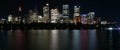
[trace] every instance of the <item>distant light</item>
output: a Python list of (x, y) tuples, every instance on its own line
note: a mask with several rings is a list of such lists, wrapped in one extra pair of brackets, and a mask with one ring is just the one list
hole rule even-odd
[(3, 18), (1, 20), (3, 21), (7, 20)]
[(113, 30), (113, 28), (111, 27), (109, 28), (107, 29), (109, 30)]
[(118, 30), (120, 30), (120, 27), (118, 27)]
[(80, 6), (74, 6), (74, 8), (80, 8)]
[(96, 25), (96, 27), (99, 27), (99, 25)]
[(18, 11), (22, 11), (21, 5), (20, 7), (19, 5)]
[(95, 12), (90, 12), (90, 14), (95, 14)]
[(38, 16), (38, 18), (44, 18), (42, 16)]
[(50, 4), (47, 3), (46, 5), (48, 6)]
[(73, 7), (78, 7), (76, 6), (75, 6)]
[(87, 16), (87, 14), (83, 14), (80, 16), (84, 16), (83, 17)]

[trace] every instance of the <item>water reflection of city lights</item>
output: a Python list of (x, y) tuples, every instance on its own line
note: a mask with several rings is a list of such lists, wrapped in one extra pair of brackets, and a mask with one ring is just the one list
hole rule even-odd
[(52, 30), (51, 33), (52, 33), (51, 36), (51, 50), (57, 50), (58, 46), (58, 31), (56, 30)]
[(113, 30), (113, 28), (111, 27), (109, 28), (107, 29), (109, 30)]
[(118, 30), (120, 30), (120, 27), (118, 27)]

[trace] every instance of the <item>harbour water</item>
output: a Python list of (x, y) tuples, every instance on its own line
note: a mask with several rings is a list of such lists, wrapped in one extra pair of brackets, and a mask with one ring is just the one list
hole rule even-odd
[(120, 31), (118, 30), (99, 30), (94, 29), (90, 30), (1, 30), (0, 33), (0, 50), (120, 50)]

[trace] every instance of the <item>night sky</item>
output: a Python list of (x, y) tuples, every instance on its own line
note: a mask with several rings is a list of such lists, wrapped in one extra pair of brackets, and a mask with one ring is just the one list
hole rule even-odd
[[(16, 14), (17, 11), (20, 4), (22, 7), (22, 11), (25, 15), (26, 14), (28, 10), (33, 9), (35, 8), (33, 7), (37, 7), (40, 15), (41, 13), (42, 15), (42, 6), (46, 4), (47, 3), (49, 3), (51, 8), (55, 8), (56, 7), (60, 8), (61, 11), (62, 4), (69, 4), (70, 6), (70, 11), (74, 11), (72, 10), (74, 5), (80, 5), (81, 7), (81, 13), (87, 13), (91, 11), (94, 11), (95, 12), (97, 17), (102, 17), (103, 20), (116, 21), (118, 22), (120, 18), (118, 17), (120, 17), (119, 12), (120, 14), (120, 5), (119, 0), (0, 0), (0, 7), (1, 5), (0, 10), (0, 17), (4, 17), (4, 18), (10, 14)], [(71, 13), (72, 15), (72, 12)]]

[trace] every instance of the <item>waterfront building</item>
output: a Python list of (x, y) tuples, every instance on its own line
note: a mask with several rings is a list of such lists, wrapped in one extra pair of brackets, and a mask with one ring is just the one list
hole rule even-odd
[(33, 10), (29, 10), (28, 14), (25, 18), (25, 22), (28, 23), (36, 22), (37, 24), (38, 20), (38, 12), (37, 11), (33, 12)]
[(12, 22), (13, 19), (12, 15), (9, 15), (7, 20), (8, 22)]
[(0, 20), (0, 25), (1, 23), (4, 24), (6, 20), (7, 19), (2, 18)]
[(80, 6), (74, 6), (74, 12), (73, 17), (80, 16)]
[(48, 16), (50, 16), (49, 13), (50, 13), (49, 10), (49, 4), (47, 3), (43, 8), (43, 18), (45, 23), (50, 17)]
[(88, 15), (88, 24), (94, 24), (94, 22), (95, 12), (90, 12), (86, 15)]
[(38, 17), (37, 13), (34, 12), (33, 15), (30, 16), (31, 23), (32, 22), (38, 22)]
[(76, 16), (73, 20), (73, 21), (76, 26), (79, 22), (79, 25), (81, 21), (81, 17), (80, 16)]
[(94, 17), (94, 24), (100, 24), (101, 19), (99, 18), (101, 17)]
[(81, 18), (80, 20), (80, 6), (74, 6), (74, 10), (73, 17), (74, 24), (78, 24), (76, 23), (80, 22)]
[(88, 24), (88, 19), (87, 14), (81, 14), (81, 23), (84, 24)]
[(62, 15), (63, 13), (62, 18), (63, 22), (68, 23), (69, 19), (69, 5), (68, 4), (64, 4), (62, 7)]
[(65, 4), (67, 5), (63, 5), (63, 7), (62, 11), (63, 15), (62, 18), (67, 19), (69, 19), (69, 5)]
[(15, 17), (13, 18), (15, 18), (14, 21), (17, 22), (19, 21), (17, 16)]
[(43, 17), (39, 15), (38, 18), (38, 23), (44, 22), (43, 21)]
[(55, 9), (51, 9), (51, 23), (57, 23), (57, 21), (58, 21), (60, 17), (58, 16), (60, 16), (59, 13), (58, 9), (56, 7)]
[(26, 14), (24, 22), (27, 23), (31, 23), (32, 22), (31, 17), (33, 14), (33, 10), (29, 10), (27, 16)]

